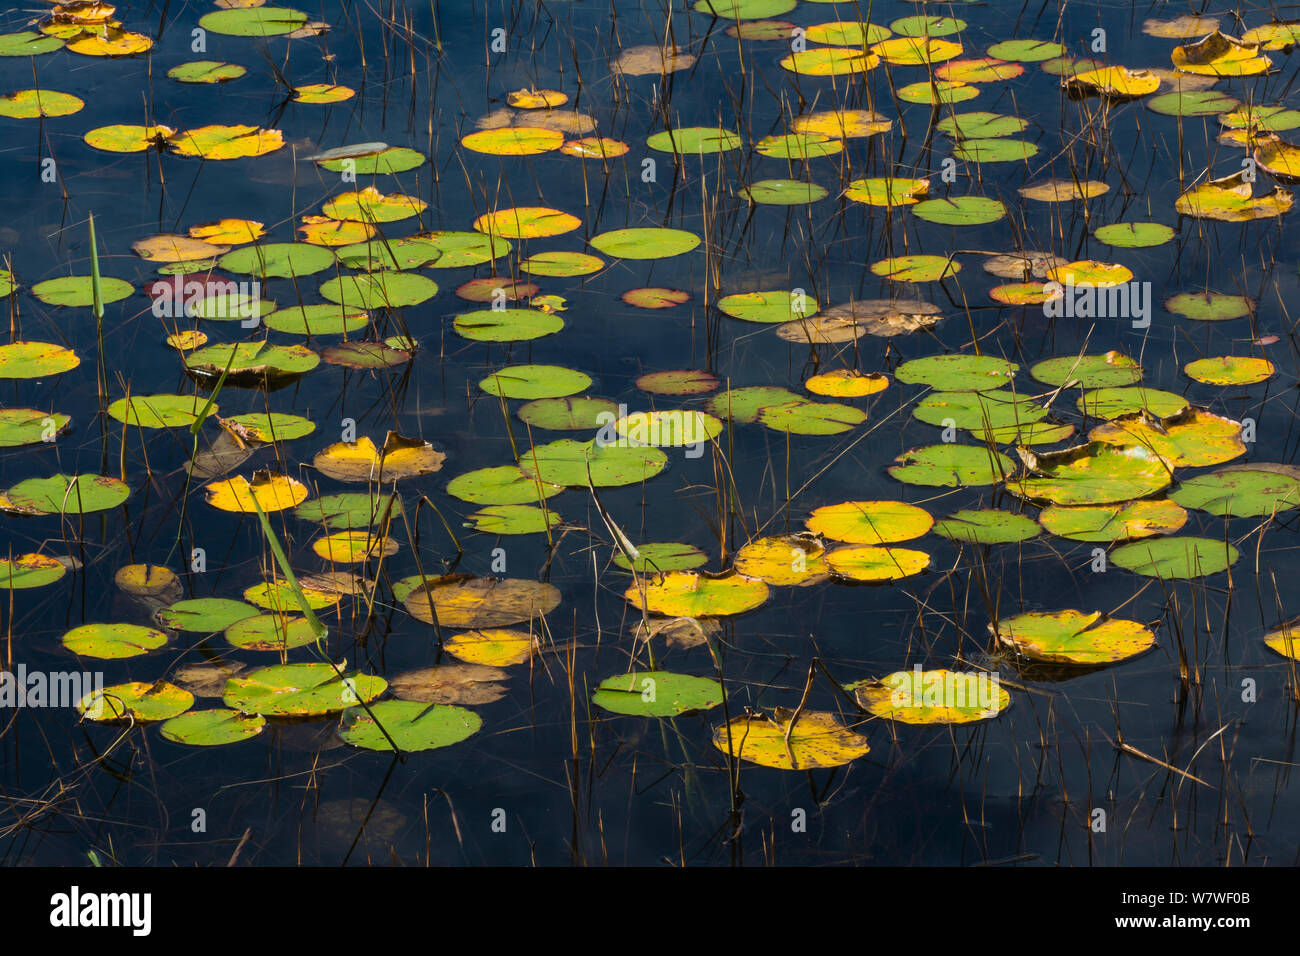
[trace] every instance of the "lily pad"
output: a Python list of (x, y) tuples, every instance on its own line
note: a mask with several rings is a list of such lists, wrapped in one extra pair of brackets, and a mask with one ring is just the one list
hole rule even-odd
[(711, 679), (662, 671), (643, 671), (616, 675), (601, 682), (592, 696), (592, 702), (603, 709), (613, 713), (631, 716), (660, 717), (674, 717), (689, 713), (708, 710), (720, 704), (724, 696), (722, 686)]

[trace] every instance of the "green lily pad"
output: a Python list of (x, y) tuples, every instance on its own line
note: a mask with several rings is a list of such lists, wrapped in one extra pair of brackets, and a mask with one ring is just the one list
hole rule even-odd
[(20, 341), (0, 346), (0, 379), (30, 379), (58, 375), (77, 367), (80, 363), (79, 357), (70, 349), (49, 343)]
[(1183, 481), (1169, 496), (1180, 505), (1220, 516), (1237, 517), (1259, 517), (1293, 509), (1300, 505), (1300, 470), (1288, 465), (1261, 463), (1226, 467), (1213, 473), (1194, 476)]
[(194, 697), (191, 693), (164, 681), (155, 683), (135, 682), (115, 685), (88, 694), (76, 703), (76, 710), (90, 720), (101, 722), (124, 722), (145, 723), (166, 720), (182, 714), (193, 705)]
[(677, 229), (654, 227), (643, 227), (614, 230), (595, 235), (590, 241), (592, 247), (609, 256), (628, 259), (659, 259), (683, 254), (697, 248), (701, 239), (692, 233)]
[[(109, 405), (107, 411), (112, 418), (129, 426), (158, 429), (191, 426), (205, 410), (208, 400), (199, 396), (189, 395), (149, 395), (118, 399)], [(218, 406), (214, 403), (207, 409), (207, 414), (217, 414)]]
[(218, 261), (222, 269), (239, 274), (259, 276), (263, 278), (289, 278), (309, 276), (331, 267), (335, 261), (335, 254), (329, 249), (306, 243), (270, 243), (262, 245), (251, 245), (237, 249), (222, 256)]
[(1064, 356), (1040, 361), (1031, 367), (1030, 374), (1035, 380), (1054, 387), (1069, 385), (1090, 389), (1117, 387), (1132, 385), (1141, 380), (1143, 372), (1140, 364), (1130, 357), (1114, 350), (1103, 354)]
[(25, 480), (12, 487), (4, 496), (11, 507), (21, 512), (33, 514), (83, 514), (111, 509), (123, 503), (130, 495), (129, 486), (117, 479), (104, 476), (83, 474), (76, 476), (59, 474), (48, 478), (34, 478)]
[(954, 198), (942, 198), (925, 200), (912, 206), (911, 211), (920, 219), (944, 225), (959, 226), (981, 225), (997, 221), (1005, 217), (1006, 209), (1004, 204), (991, 198), (975, 196), (963, 196)]
[(1040, 529), (1037, 523), (1027, 516), (997, 509), (970, 510), (964, 509), (936, 521), (932, 530), (939, 535), (956, 541), (978, 544), (1012, 543), (1030, 539), (1038, 535)]
[(505, 504), (488, 506), (467, 516), (467, 527), (480, 532), (499, 535), (512, 535), (544, 533), (560, 524), (563, 520), (557, 513), (535, 505), (527, 504)]
[(238, 621), (259, 615), (258, 609), (244, 602), (221, 598), (199, 598), (179, 601), (157, 612), (155, 618), (161, 626), (181, 631), (208, 634), (224, 631)]
[(1148, 499), (1101, 506), (1066, 507), (1055, 505), (1049, 506), (1040, 513), (1039, 520), (1046, 529), (1053, 534), (1073, 540), (1092, 542), (1120, 542), (1140, 539), (1159, 534), (1172, 534), (1181, 529), (1187, 520), (1187, 512), (1175, 502), (1163, 499)]
[(360, 175), (391, 174), (408, 171), (416, 168), (427, 162), (427, 157), (422, 153), (407, 147), (390, 147), (376, 153), (348, 158), (319, 160), (319, 166), (337, 172), (351, 171)]
[(64, 46), (64, 40), (58, 37), (50, 36), (31, 31), (0, 34), (0, 57), (33, 56), (56, 51)]
[(224, 83), (244, 76), (247, 72), (245, 67), (231, 63), (208, 60), (201, 60), (180, 64), (169, 69), (166, 74), (170, 79), (189, 84), (211, 84)]
[(267, 37), (290, 33), (304, 26), (308, 19), (307, 14), (294, 9), (269, 6), (216, 10), (199, 18), (199, 27), (217, 34), (245, 37)]
[(891, 476), (902, 483), (931, 487), (960, 487), (996, 484), (1014, 471), (1015, 465), (1007, 456), (984, 447), (952, 443), (945, 443), (912, 449), (897, 457), (888, 470)]
[(42, 587), (60, 580), (66, 573), (67, 569), (62, 562), (51, 556), (32, 553), (10, 558), (0, 558), (0, 589), (9, 590), (16, 590)]
[(508, 308), (499, 310), (485, 309), (463, 313), (454, 317), (453, 327), (457, 333), (467, 339), (489, 342), (508, 342), (532, 340), (558, 332), (564, 327), (564, 320), (557, 315), (530, 308)]
[(621, 715), (655, 717), (674, 717), (687, 713), (708, 710), (720, 704), (725, 696), (721, 685), (711, 679), (661, 671), (623, 673), (606, 679), (599, 684), (592, 697), (593, 703), (605, 710)]
[(739, 148), (742, 142), (738, 133), (727, 129), (708, 127), (686, 127), (673, 130), (663, 130), (648, 137), (647, 144), (650, 148), (658, 151), (689, 155), (716, 153)]
[(481, 719), (475, 712), (456, 706), (400, 700), (385, 700), (372, 705), (369, 712), (357, 706), (344, 712), (338, 734), (346, 744), (368, 750), (392, 752), (389, 736), (402, 752), (418, 752), (449, 746), (464, 740), (478, 732), (481, 727)]
[(589, 430), (602, 426), (601, 415), (616, 416), (620, 408), (617, 404), (605, 398), (579, 396), (575, 397), (539, 399), (528, 402), (519, 408), (517, 414), (521, 420), (535, 427), (553, 430)]
[(400, 499), (391, 503), (392, 495), (384, 494), (371, 495), (363, 492), (349, 492), (329, 495), (303, 502), (294, 509), (294, 515), (301, 519), (321, 523), (331, 530), (351, 530), (369, 528), (382, 520), (389, 513), (395, 518), (402, 513)]
[(81, 656), (103, 659), (119, 659), (140, 656), (165, 646), (168, 639), (165, 632), (141, 625), (126, 623), (88, 624), (74, 628), (63, 635), (62, 642), (66, 648)]
[(1017, 395), (1006, 389), (992, 389), (984, 391), (935, 392), (928, 395), (914, 407), (912, 414), (917, 420), (941, 427), (948, 427), (949, 422), (959, 428), (977, 430), (1023, 425), (1040, 421), (1048, 415), (1048, 409), (1026, 397)]
[(1172, 481), (1169, 464), (1158, 455), (1141, 446), (1117, 446), (1095, 441), (1073, 448), (1032, 457), (1030, 476), (1007, 481), (1008, 489), (1023, 497), (1048, 501), (1060, 505), (1104, 505), (1149, 496), (1167, 487)]
[(1091, 667), (1102, 666), (1133, 658), (1148, 651), (1155, 646), (1155, 635), (1139, 622), (1120, 619), (1104, 619), (1100, 612), (1085, 613), (1074, 609), (1055, 612), (1030, 612), (997, 622), (996, 632), (1001, 642), (1032, 659), (1057, 664)]
[(225, 629), (225, 638), (233, 646), (244, 650), (281, 652), (315, 643), (318, 639), (310, 623), (304, 618), (281, 613), (272, 613), (247, 617), (235, 622)]
[(935, 124), (935, 129), (951, 137), (966, 140), (980, 140), (1005, 137), (1023, 132), (1029, 126), (1028, 121), (1017, 117), (983, 111), (956, 114), (942, 119)]
[(303, 437), (314, 432), (316, 428), (315, 423), (305, 417), (282, 413), (245, 413), (222, 420), (228, 426), (235, 426), (243, 440), (266, 443), (291, 440)]
[(982, 390), (994, 389), (1004, 385), (1018, 372), (1019, 366), (1015, 363), (992, 356), (953, 354), (931, 356), (906, 362), (899, 366), (896, 373), (898, 381), (909, 384), (927, 385), (937, 390), (947, 391)]
[(799, 205), (812, 203), (825, 198), (829, 191), (824, 187), (814, 183), (789, 179), (763, 179), (742, 187), (737, 191), (744, 197), (754, 203), (762, 205)]
[[(335, 335), (355, 332), (366, 327), (370, 319), (366, 312), (357, 308), (348, 308), (337, 305), (312, 305), (279, 309), (265, 316), (264, 321), (267, 328), (283, 333), (307, 335)], [(349, 276), (345, 279), (360, 278)]]
[(1067, 48), (1055, 42), (1029, 39), (1020, 39), (999, 42), (988, 48), (987, 55), (1008, 61), (1029, 62), (1039, 62), (1059, 57), (1067, 53)]
[(192, 746), (219, 746), (234, 743), (254, 737), (261, 733), (266, 724), (265, 718), (259, 715), (247, 715), (227, 708), (215, 708), (198, 711), (192, 711), (166, 721), (159, 728), (160, 735), (171, 742)]
[(1140, 541), (1121, 546), (1111, 553), (1110, 560), (1115, 565), (1145, 576), (1186, 579), (1218, 573), (1225, 570), (1238, 560), (1239, 552), (1235, 547), (1224, 542), (1206, 538), (1173, 536)]
[(1144, 411), (1156, 418), (1164, 418), (1178, 414), (1188, 407), (1188, 401), (1181, 396), (1168, 392), (1141, 386), (1107, 387), (1086, 391), (1075, 403), (1080, 412), (1090, 416), (1110, 420), (1118, 417)]
[(591, 377), (582, 372), (556, 365), (517, 365), (504, 368), (479, 381), (479, 387), (489, 394), (514, 399), (535, 399), (564, 397), (582, 392), (592, 384)]
[(398, 308), (420, 304), (435, 296), (439, 287), (434, 281), (418, 273), (393, 271), (382, 271), (355, 275), (338, 276), (323, 283), (320, 288), (321, 295), (332, 302), (363, 309)]
[(226, 705), (247, 714), (257, 714), (267, 717), (319, 717), (343, 711), (363, 701), (368, 703), (387, 689), (387, 681), (380, 677), (353, 672), (340, 675), (331, 663), (306, 663), (259, 668), (228, 680), (223, 700)]
[[(94, 303), (93, 277), (89, 275), (77, 275), (48, 280), (38, 283), (31, 288), (32, 296), (47, 304), (64, 307), (91, 307)], [(100, 279), (101, 304), (105, 305), (125, 299), (134, 292), (133, 286), (124, 280), (105, 276)]]
[(71, 420), (69, 416), (61, 413), (45, 412), (36, 409), (10, 408), (0, 410), (0, 448), (17, 447), (51, 441), (68, 427)]
[(673, 542), (662, 543), (655, 542), (637, 546), (637, 557), (635, 562), (631, 561), (621, 549), (615, 550), (613, 557), (614, 564), (622, 569), (642, 574), (651, 574), (677, 570), (691, 570), (707, 563), (708, 557), (704, 552), (689, 544)]
[(953, 148), (953, 156), (961, 160), (978, 163), (1024, 161), (1036, 155), (1040, 149), (1035, 144), (1020, 140), (1008, 138), (969, 138), (960, 140)]
[(855, 407), (838, 403), (815, 402), (801, 398), (760, 409), (758, 420), (769, 428), (782, 433), (802, 435), (830, 435), (843, 433), (864, 423), (867, 419), (867, 413)]
[(1172, 240), (1176, 234), (1173, 228), (1163, 224), (1152, 222), (1134, 222), (1130, 223), (1113, 223), (1098, 228), (1094, 234), (1098, 240), (1111, 246), (1123, 248), (1144, 248), (1158, 246)]
[(1173, 296), (1165, 302), (1164, 307), (1169, 312), (1199, 321), (1220, 321), (1243, 317), (1251, 314), (1255, 304), (1246, 297), (1214, 292), (1184, 293)]
[(319, 356), (302, 345), (285, 346), (271, 345), (265, 342), (220, 343), (204, 347), (186, 355), (184, 361), (187, 370), (198, 376), (216, 379), (228, 368), (227, 385), (294, 377), (308, 372), (319, 364)]
[(557, 485), (587, 487), (589, 469), (592, 486), (611, 487), (640, 483), (655, 476), (667, 466), (667, 456), (661, 450), (648, 446), (626, 446), (568, 439), (562, 439), (523, 451), (518, 464), (526, 476)]
[(450, 481), (446, 488), (447, 493), (462, 500), (478, 504), (496, 505), (531, 504), (553, 496), (564, 490), (562, 485), (540, 482), (526, 475), (515, 465), (481, 468), (464, 474)]
[(730, 418), (733, 422), (744, 423), (757, 422), (762, 409), (800, 400), (800, 396), (784, 388), (776, 386), (752, 386), (725, 390), (710, 398), (705, 408), (712, 414), (723, 419)]
[(1183, 90), (1166, 93), (1152, 98), (1145, 104), (1153, 111), (1164, 115), (1179, 116), (1210, 116), (1231, 111), (1241, 104), (1239, 100), (1221, 91), (1213, 90)]
[(717, 304), (718, 309), (728, 316), (746, 321), (760, 323), (784, 323), (817, 314), (820, 306), (816, 299), (804, 293), (779, 290), (768, 292), (737, 293), (722, 297)]

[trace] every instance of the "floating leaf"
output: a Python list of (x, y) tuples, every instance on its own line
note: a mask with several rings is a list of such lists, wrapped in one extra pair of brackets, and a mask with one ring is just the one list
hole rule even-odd
[(252, 480), (239, 476), (215, 482), (206, 488), (206, 502), (222, 511), (250, 514), (261, 512), (272, 512), (289, 509), (296, 506), (306, 499), (309, 491), (304, 484), (286, 475), (260, 470), (254, 473)]
[(654, 394), (682, 396), (703, 394), (715, 390), (721, 383), (712, 373), (701, 370), (673, 370), (644, 374), (636, 379), (635, 384), (638, 389)]
[(689, 155), (716, 153), (739, 148), (741, 141), (739, 134), (731, 130), (713, 127), (685, 127), (673, 130), (664, 130), (650, 136), (646, 141), (649, 147), (658, 151)]
[(994, 44), (988, 48), (987, 52), (991, 56), (1006, 60), (1025, 62), (1039, 62), (1059, 57), (1067, 53), (1067, 48), (1060, 44), (1049, 41), (1026, 39), (1004, 41)]
[(852, 180), (844, 192), (845, 197), (851, 200), (877, 206), (894, 206), (915, 204), (929, 192), (929, 179), (915, 179), (884, 177)]
[(764, 323), (781, 323), (815, 314), (819, 308), (819, 302), (799, 290), (792, 292), (780, 290), (769, 292), (736, 293), (722, 297), (717, 304), (720, 311), (729, 316), (746, 321)]
[(485, 309), (456, 315), (452, 326), (458, 334), (467, 339), (489, 342), (503, 342), (526, 341), (556, 333), (565, 326), (562, 318), (533, 308), (511, 308), (507, 309)]
[[(887, 131), (892, 128), (893, 121), (882, 114), (862, 109), (837, 109), (798, 116), (791, 121), (791, 130), (796, 133), (807, 134), (818, 134), (841, 139), (866, 137)], [(858, 33), (860, 24), (856, 23), (824, 24), (820, 26), (840, 26)], [(867, 24), (867, 32), (880, 31), (887, 36), (888, 30)], [(809, 27), (806, 38), (811, 39), (818, 27)]]
[(742, 546), (735, 556), (734, 570), (744, 576), (760, 580), (770, 585), (787, 586), (806, 585), (821, 582), (828, 574), (823, 560), (825, 544), (814, 534), (803, 533), (757, 538)]
[(85, 105), (83, 100), (73, 95), (49, 90), (22, 90), (16, 92), (0, 95), (0, 116), (19, 119), (56, 117), (74, 114), (82, 110)]
[(650, 542), (637, 547), (638, 556), (635, 562), (629, 560), (620, 548), (613, 555), (614, 564), (622, 569), (643, 574), (650, 574), (676, 570), (688, 570), (699, 567), (707, 563), (707, 555), (692, 545), (675, 542)]
[(1172, 480), (1169, 464), (1157, 454), (1141, 446), (1117, 446), (1095, 441), (1056, 452), (1036, 454), (1024, 449), (1018, 450), (1030, 473), (1025, 477), (1007, 481), (1008, 489), (1023, 497), (1048, 501), (1060, 505), (1095, 505), (1121, 502), (1154, 494), (1168, 486)]
[(245, 650), (283, 653), (291, 649), (309, 645), (317, 642), (317, 636), (311, 624), (304, 618), (278, 612), (250, 617), (234, 623), (225, 632), (226, 639), (232, 646)]
[(1272, 64), (1270, 59), (1260, 53), (1258, 43), (1244, 41), (1221, 33), (1217, 29), (1197, 42), (1175, 47), (1170, 55), (1176, 69), (1191, 73), (1214, 76), (1251, 76), (1267, 71)]
[(669, 616), (723, 616), (743, 613), (762, 605), (770, 595), (766, 583), (730, 571), (715, 575), (693, 571), (671, 571), (632, 583), (625, 591), (624, 598), (639, 610)]
[(799, 400), (799, 396), (789, 390), (775, 386), (752, 386), (725, 390), (712, 397), (706, 407), (713, 415), (739, 423), (753, 423), (758, 421), (761, 411), (765, 408), (781, 405)]
[(1008, 62), (992, 56), (978, 58), (949, 61), (936, 69), (935, 76), (944, 81), (968, 83), (988, 83), (1008, 80), (1024, 74), (1025, 67), (1017, 63)]
[(1176, 234), (1174, 229), (1162, 224), (1150, 222), (1138, 223), (1115, 223), (1100, 227), (1094, 233), (1095, 237), (1108, 245), (1125, 248), (1143, 248), (1161, 245), (1171, 240)]
[(373, 704), (368, 710), (358, 707), (347, 710), (343, 715), (338, 732), (339, 738), (349, 745), (372, 751), (391, 752), (395, 742), (398, 749), (405, 753), (431, 750), (452, 745), (466, 739), (479, 731), (482, 721), (478, 715), (465, 708), (435, 704), (429, 705), (416, 701), (388, 700)]
[(864, 373), (851, 369), (841, 369), (812, 376), (804, 382), (805, 387), (812, 393), (825, 396), (841, 398), (863, 397), (877, 393), (886, 389), (889, 383), (888, 377), (879, 373)]
[(343, 275), (328, 280), (321, 285), (320, 293), (326, 299), (354, 309), (393, 309), (417, 305), (435, 296), (439, 287), (434, 281), (422, 275), (409, 272), (382, 271), (357, 275)]
[(1141, 386), (1126, 387), (1107, 387), (1086, 391), (1075, 403), (1082, 414), (1109, 420), (1143, 411), (1158, 418), (1165, 418), (1178, 414), (1188, 407), (1187, 399), (1173, 393)]
[(1267, 380), (1277, 371), (1273, 363), (1266, 359), (1246, 356), (1224, 356), (1205, 358), (1193, 361), (1184, 366), (1184, 372), (1194, 380), (1207, 384), (1227, 386), (1235, 385), (1240, 386), (1254, 384)]
[(1040, 513), (1039, 520), (1046, 529), (1053, 534), (1073, 540), (1092, 542), (1121, 542), (1135, 540), (1161, 534), (1174, 534), (1183, 527), (1187, 519), (1187, 512), (1175, 502), (1161, 499), (1132, 501), (1114, 505), (1070, 507), (1051, 505)]
[(1099, 666), (1116, 663), (1143, 654), (1155, 646), (1155, 635), (1138, 621), (1104, 618), (1100, 612), (1085, 613), (1074, 609), (1054, 612), (1030, 612), (997, 622), (994, 631), (999, 641), (1031, 659), (1065, 665)]
[[(36, 284), (31, 289), (32, 295), (46, 304), (65, 307), (92, 307), (96, 301), (92, 277), (88, 275), (77, 275), (47, 280)], [(99, 300), (102, 306), (128, 298), (135, 291), (131, 284), (121, 279), (104, 276), (99, 281)]]
[[(59, 434), (66, 430), (71, 420), (69, 416), (61, 413), (43, 412), (35, 409), (9, 408), (0, 410), (0, 448), (8, 448), (54, 441)], [(0, 377), (5, 377), (1, 368)]]
[(223, 700), (226, 705), (243, 713), (272, 717), (321, 717), (340, 712), (362, 701), (370, 701), (379, 696), (388, 686), (387, 681), (380, 677), (353, 672), (341, 674), (330, 662), (264, 666), (228, 680)]
[(984, 390), (996, 388), (1006, 384), (1020, 369), (1016, 363), (991, 356), (952, 354), (932, 356), (908, 361), (898, 367), (896, 374), (899, 381), (910, 384), (923, 384), (942, 391)]
[(0, 589), (15, 590), (42, 587), (60, 580), (65, 575), (67, 568), (62, 562), (51, 556), (33, 553), (11, 558), (0, 558)]
[(526, 663), (539, 648), (539, 641), (529, 632), (508, 629), (492, 628), (458, 633), (449, 637), (443, 646), (448, 654), (466, 663), (498, 668)]
[(245, 67), (223, 61), (199, 60), (180, 64), (169, 69), (166, 74), (170, 79), (189, 84), (202, 84), (206, 85), (224, 83), (244, 76), (247, 72)]
[(644, 671), (616, 675), (601, 682), (592, 696), (592, 702), (603, 709), (613, 713), (631, 716), (660, 717), (674, 717), (689, 713), (705, 711), (719, 705), (725, 695), (720, 684), (710, 679), (662, 671)]
[(130, 488), (120, 480), (105, 476), (85, 474), (74, 476), (58, 474), (48, 478), (31, 478), (20, 482), (5, 492), (3, 497), (9, 508), (20, 513), (49, 515), (58, 514), (83, 514), (112, 509), (123, 503), (130, 495)]
[(199, 26), (214, 33), (246, 37), (264, 37), (290, 33), (304, 26), (308, 19), (307, 14), (293, 9), (268, 6), (240, 8), (211, 12), (199, 18)]
[(902, 502), (901, 501), (852, 501), (820, 507), (814, 510), (806, 523), (809, 530), (831, 540), (854, 544), (880, 544), (904, 541), (919, 537), (928, 532), (934, 523), (932, 516), (922, 508)]
[(223, 428), (238, 435), (241, 440), (252, 443), (265, 443), (296, 439), (312, 433), (315, 429), (316, 425), (307, 418), (281, 413), (248, 413), (218, 420)]
[(979, 139), (998, 138), (1018, 134), (1028, 127), (1028, 121), (1018, 117), (982, 111), (956, 114), (941, 119), (935, 125), (935, 129), (953, 138), (960, 139)]
[(605, 262), (598, 257), (582, 253), (557, 251), (538, 253), (530, 256), (520, 262), (519, 267), (521, 271), (535, 275), (559, 277), (569, 277), (592, 274), (603, 268)]
[(936, 521), (932, 530), (936, 534), (956, 541), (982, 545), (1019, 542), (1038, 536), (1039, 526), (1027, 516), (997, 509), (981, 510), (961, 510)]
[(869, 546), (842, 547), (825, 554), (826, 565), (834, 576), (852, 581), (868, 583), (881, 583), (894, 581), (920, 573), (928, 567), (930, 558), (927, 553), (911, 549)]
[(1186, 579), (1214, 574), (1225, 570), (1237, 561), (1239, 553), (1235, 546), (1206, 538), (1176, 537), (1157, 538), (1124, 545), (1111, 553), (1110, 560), (1117, 566), (1143, 575), (1165, 579), (1172, 578)]
[(1164, 303), (1165, 310), (1197, 321), (1220, 321), (1243, 317), (1253, 314), (1255, 303), (1246, 297), (1214, 292), (1203, 293), (1183, 293), (1173, 296)]
[(489, 394), (517, 399), (557, 398), (578, 393), (591, 386), (592, 380), (585, 373), (559, 366), (549, 365), (518, 365), (506, 367), (481, 380), (478, 387)]
[(954, 276), (961, 268), (961, 264), (947, 256), (916, 254), (893, 257), (871, 264), (870, 268), (873, 274), (883, 277), (895, 282), (931, 282)]
[(552, 611), (560, 602), (560, 592), (552, 585), (534, 580), (477, 578), (466, 575), (447, 575), (428, 578), (428, 583), (414, 588), (402, 601), (413, 616), (426, 623), (432, 623), (432, 609), (436, 609), (439, 624), (444, 627), (479, 629), (506, 627), (531, 621)]
[(866, 711), (877, 717), (918, 725), (971, 723), (995, 717), (1010, 704), (1010, 695), (1000, 687), (996, 673), (954, 672), (946, 669), (922, 670), (918, 664), (912, 671), (898, 671), (876, 680), (862, 681), (847, 687)]
[(1193, 217), (1230, 222), (1243, 222), (1280, 216), (1290, 210), (1294, 202), (1294, 195), (1278, 186), (1266, 195), (1254, 196), (1252, 183), (1247, 181), (1244, 171), (1229, 176), (1200, 183), (1180, 195), (1175, 202), (1175, 208), (1179, 213)]
[(1209, 116), (1227, 112), (1235, 108), (1240, 104), (1239, 100), (1221, 91), (1196, 89), (1183, 89), (1153, 97), (1146, 103), (1147, 107), (1153, 111), (1164, 115), (1183, 116)]
[(737, 758), (769, 768), (804, 771), (842, 766), (866, 754), (870, 750), (866, 738), (844, 727), (832, 713), (815, 711), (793, 712), (778, 708), (772, 715), (742, 715), (713, 730), (713, 743), (716, 748)]
[(194, 695), (163, 680), (156, 683), (136, 682), (114, 685), (86, 695), (76, 702), (76, 710), (87, 719), (98, 722), (119, 722), (146, 723), (167, 720), (183, 713), (193, 705)]
[(241, 158), (262, 156), (280, 149), (285, 145), (281, 131), (261, 128), (249, 125), (212, 125), (179, 132), (168, 139), (173, 151), (179, 155), (214, 160), (231, 160)]
[(247, 715), (225, 708), (216, 708), (197, 711), (191, 711), (166, 721), (159, 730), (161, 736), (172, 742), (192, 746), (220, 746), (248, 739), (261, 733), (266, 723), (265, 718), (259, 715)]
[(953, 156), (959, 159), (977, 163), (1023, 161), (1037, 154), (1039, 148), (1035, 144), (1004, 137), (995, 138), (963, 139), (953, 147)]
[(667, 466), (667, 456), (657, 448), (642, 446), (627, 446), (569, 439), (562, 439), (522, 451), (518, 464), (525, 475), (552, 484), (568, 486), (586, 487), (589, 479), (597, 487), (612, 487), (639, 483), (653, 477)]
[(1131, 70), (1122, 66), (1108, 66), (1076, 73), (1062, 81), (1062, 86), (1072, 93), (1100, 95), (1113, 100), (1126, 100), (1139, 98), (1154, 92), (1159, 86), (1160, 78), (1148, 70)]
[(446, 457), (443, 453), (434, 450), (431, 444), (421, 439), (405, 437), (391, 430), (386, 437), (382, 451), (366, 435), (353, 442), (336, 442), (319, 451), (313, 459), (313, 466), (329, 477), (346, 482), (391, 482), (439, 471)]
[(647, 227), (615, 230), (599, 234), (590, 239), (590, 244), (599, 251), (610, 256), (629, 259), (658, 259), (679, 255), (695, 249), (700, 243), (699, 237), (690, 232), (668, 228)]
[(384, 195), (371, 185), (360, 190), (340, 193), (322, 206), (322, 211), (327, 217), (337, 220), (349, 220), (368, 223), (378, 223), (399, 221), (412, 217), (427, 209), (427, 203), (416, 197), (399, 194)]
[(897, 93), (899, 99), (905, 102), (929, 105), (952, 104), (966, 101), (979, 95), (979, 87), (967, 84), (940, 80), (914, 83), (898, 88)]
[(254, 275), (263, 278), (284, 278), (305, 277), (331, 267), (335, 261), (334, 254), (327, 249), (304, 243), (271, 243), (236, 250), (225, 255), (219, 261), (223, 269), (240, 274)]
[(951, 423), (957, 427), (971, 430), (1025, 425), (1040, 421), (1048, 415), (1048, 409), (1030, 399), (1003, 389), (992, 389), (978, 392), (932, 392), (914, 407), (912, 415), (920, 421), (945, 428)]
[(326, 496), (300, 504), (295, 510), (295, 517), (305, 520), (322, 522), (327, 528), (348, 530), (371, 527), (389, 515), (398, 516), (402, 513), (400, 500), (388, 494), (342, 493)]
[(1178, 504), (1220, 516), (1237, 517), (1260, 517), (1300, 507), (1300, 471), (1288, 465), (1261, 463), (1224, 467), (1216, 472), (1185, 479), (1170, 495)]
[(819, 76), (837, 76), (867, 72), (879, 65), (881, 58), (876, 52), (860, 48), (827, 47), (801, 50), (791, 53), (779, 61), (783, 68), (800, 75)]
[(118, 399), (108, 406), (107, 411), (110, 416), (118, 421), (134, 427), (161, 428), (188, 427), (198, 420), (200, 414), (216, 414), (219, 409), (215, 402), (208, 407), (208, 401), (198, 396), (186, 395), (152, 395)]
[(223, 631), (238, 621), (258, 614), (257, 609), (243, 602), (219, 598), (205, 598), (179, 601), (156, 613), (156, 620), (161, 626), (182, 631), (207, 634)]
[(935, 487), (957, 487), (994, 484), (1000, 482), (1013, 471), (1014, 465), (1008, 457), (985, 447), (950, 443), (945, 443), (910, 450), (897, 457), (887, 471), (897, 480), (907, 484)]
[(533, 156), (559, 149), (564, 144), (564, 134), (557, 130), (538, 127), (521, 126), (486, 129), (467, 134), (461, 141), (461, 145), (472, 151), (498, 156)]
[(1247, 448), (1241, 440), (1242, 423), (1215, 415), (1204, 409), (1189, 408), (1178, 414), (1158, 420), (1141, 413), (1122, 416), (1095, 428), (1089, 433), (1089, 439), (1117, 445), (1140, 445), (1163, 457), (1172, 467), (1200, 467), (1221, 464), (1246, 454)]
[(837, 403), (822, 403), (796, 399), (791, 401), (765, 407), (760, 410), (758, 420), (766, 426), (778, 432), (803, 435), (825, 435), (840, 434), (864, 423), (867, 419), (866, 413), (854, 407)]

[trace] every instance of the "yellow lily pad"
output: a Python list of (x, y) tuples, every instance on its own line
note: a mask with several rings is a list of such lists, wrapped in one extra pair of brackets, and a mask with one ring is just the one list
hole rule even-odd
[(828, 539), (853, 544), (882, 544), (910, 540), (926, 534), (933, 525), (933, 517), (923, 508), (897, 501), (872, 500), (868, 501), (852, 501), (815, 508), (806, 523), (809, 530)]
[(768, 584), (729, 570), (718, 575), (692, 571), (670, 571), (660, 575), (649, 575), (636, 581), (625, 590), (624, 598), (640, 610), (671, 617), (687, 616), (691, 617), (733, 615), (752, 610), (765, 602), (769, 595)]
[(319, 471), (337, 480), (351, 482), (385, 481), (390, 482), (438, 471), (446, 457), (424, 440), (404, 437), (392, 431), (387, 434), (382, 453), (368, 436), (363, 436), (355, 442), (339, 442), (331, 445), (316, 454), (312, 463)]
[(911, 724), (961, 724), (977, 722), (995, 717), (1011, 703), (1010, 695), (1000, 687), (997, 675), (983, 672), (956, 672), (945, 669), (923, 670), (919, 665), (908, 671), (898, 671), (876, 680), (862, 681), (849, 687), (862, 707), (874, 716)]
[(286, 475), (260, 470), (255, 472), (251, 481), (241, 476), (214, 482), (206, 488), (206, 501), (219, 510), (249, 514), (257, 512), (259, 505), (263, 512), (269, 513), (295, 507), (308, 497), (308, 489), (304, 484)]
[(778, 708), (770, 715), (751, 714), (735, 717), (728, 723), (714, 729), (713, 742), (717, 749), (743, 760), (770, 768), (804, 771), (842, 766), (868, 753), (869, 747), (866, 738), (841, 724), (835, 715), (829, 712), (805, 711), (798, 713)]
[(1030, 612), (999, 621), (993, 630), (999, 642), (1034, 660), (1071, 665), (1098, 666), (1115, 663), (1144, 653), (1155, 646), (1155, 635), (1145, 626), (1135, 621), (1120, 619), (1103, 619), (1101, 612), (1085, 613), (1074, 609), (1055, 612)]

